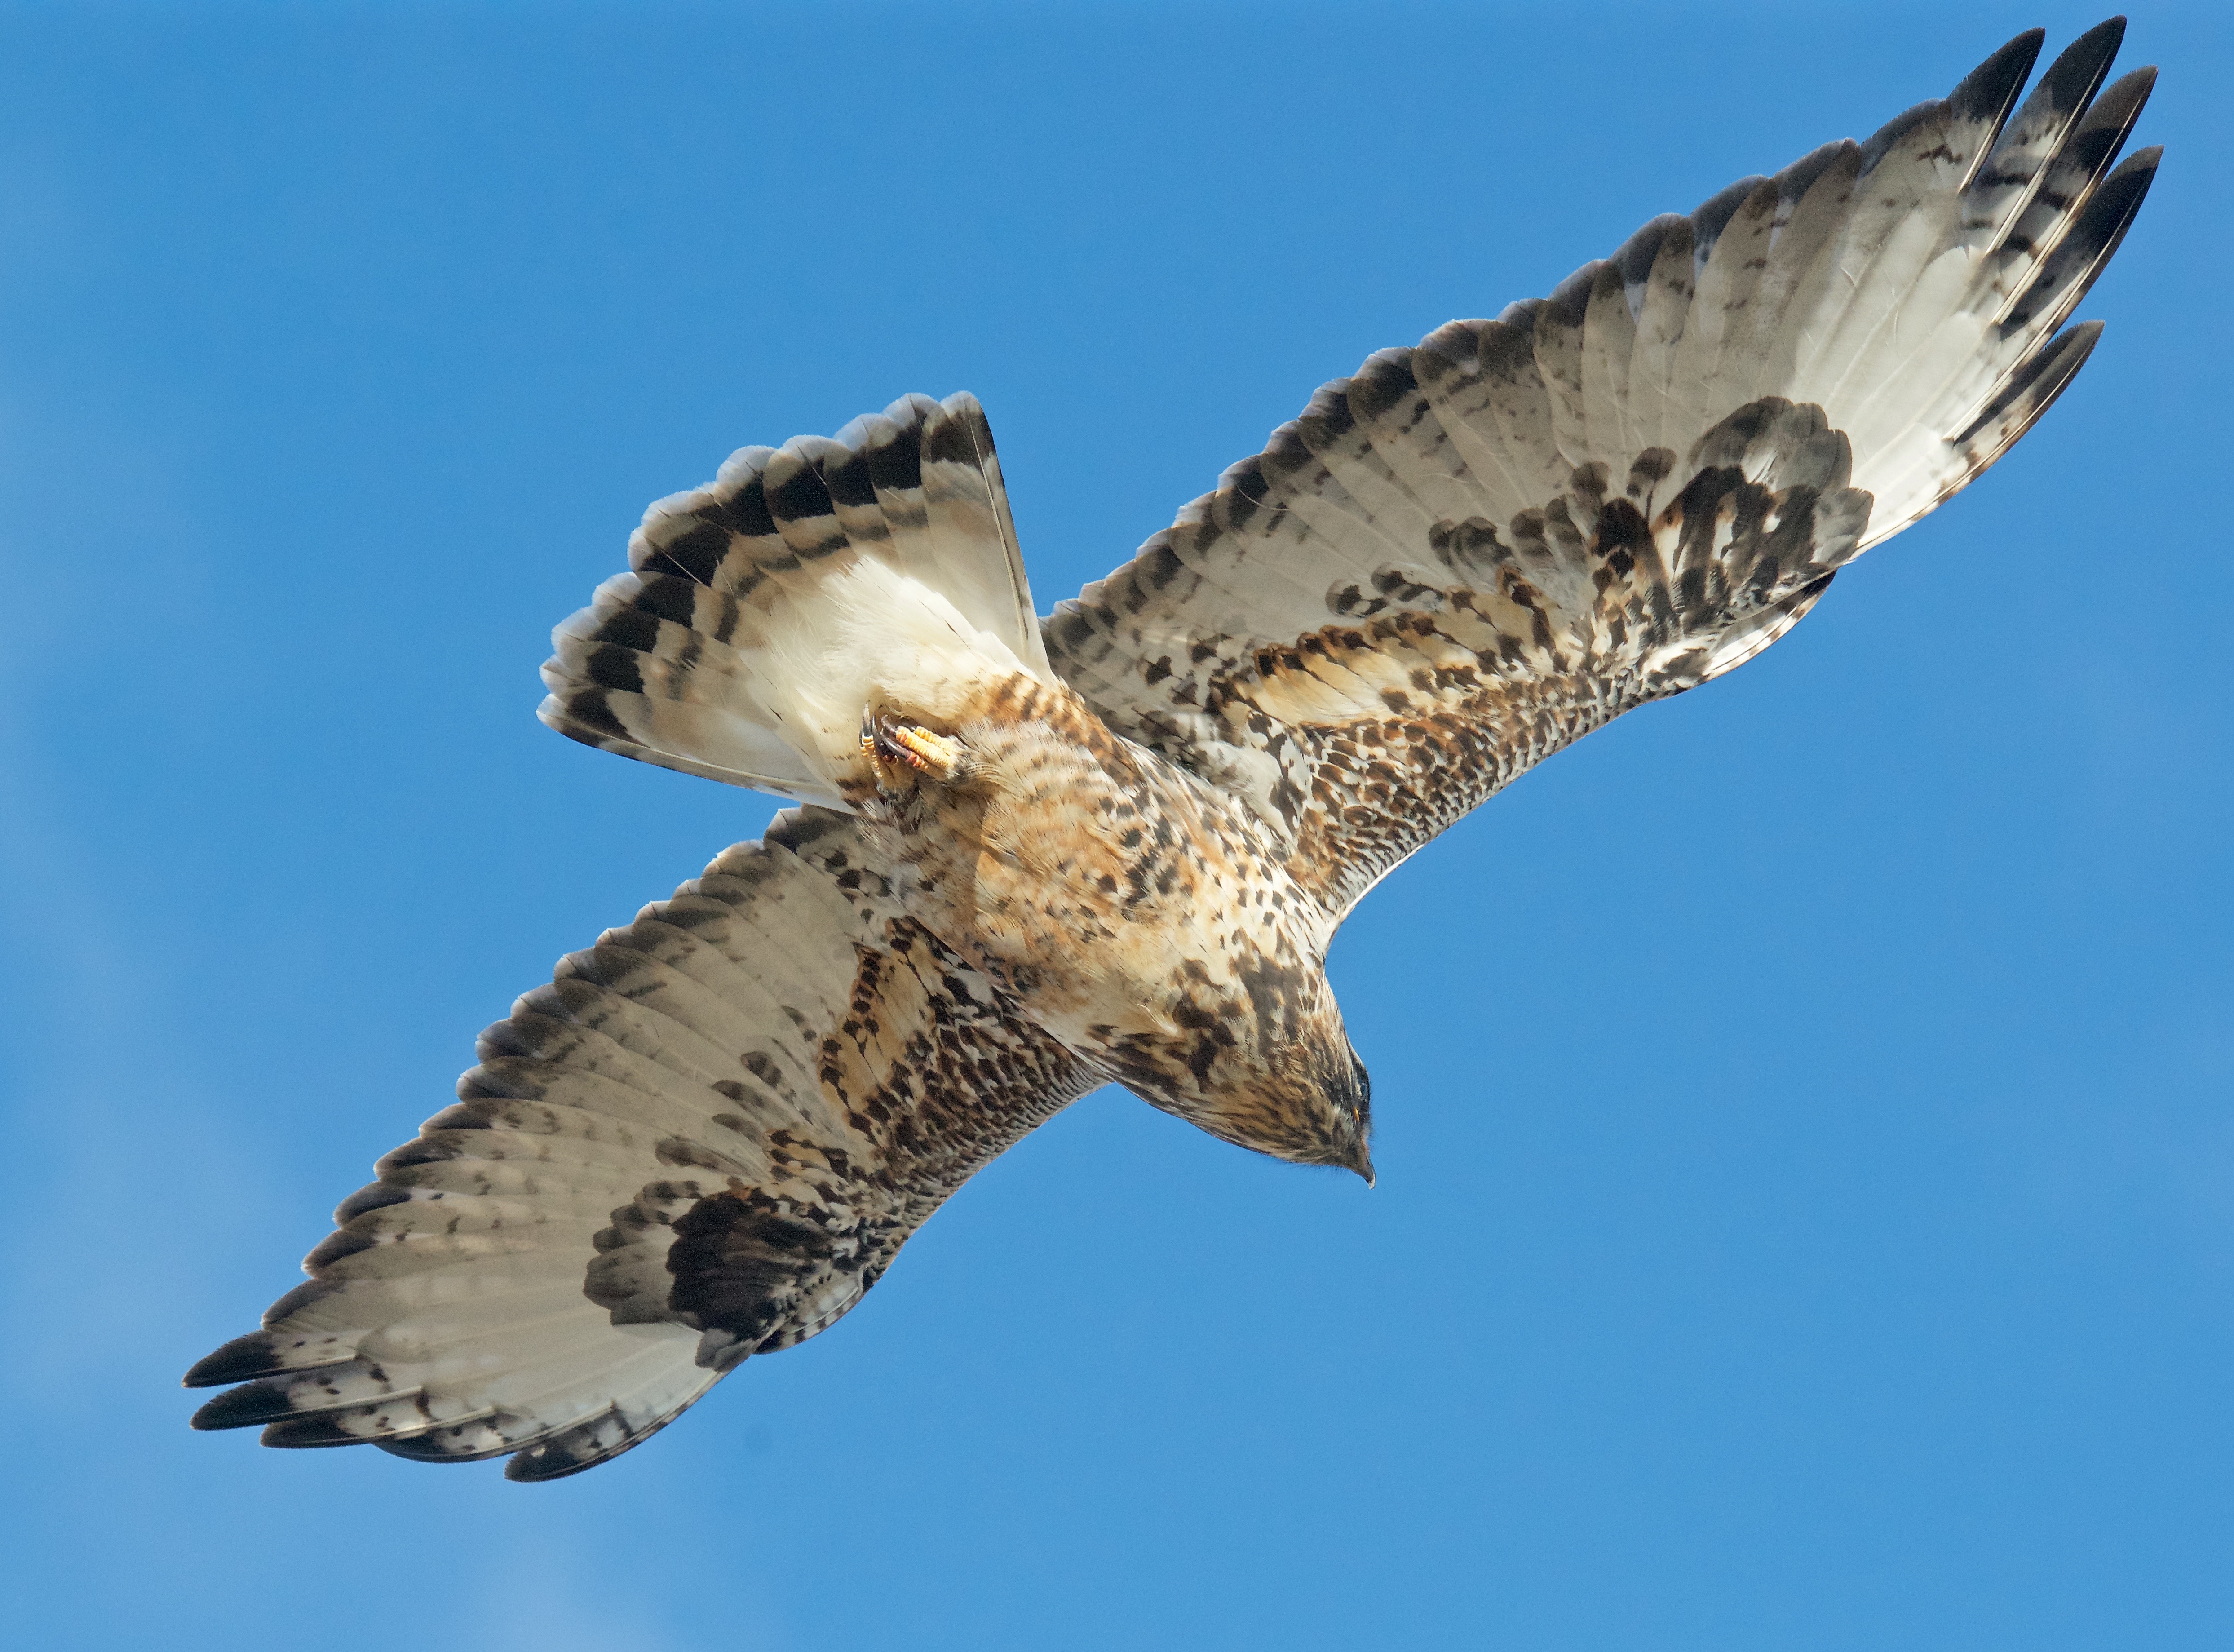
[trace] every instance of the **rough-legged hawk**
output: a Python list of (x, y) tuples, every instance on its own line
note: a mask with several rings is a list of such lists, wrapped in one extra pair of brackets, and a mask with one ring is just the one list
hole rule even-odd
[(2154, 149), (2113, 166), (2152, 83), (2147, 69), (2104, 86), (2123, 24), (2082, 36), (2019, 103), (2041, 36), (2015, 39), (1943, 99), (1644, 226), (1617, 252), (1493, 320), (1456, 321), (1337, 380), (1108, 578), (1035, 619), (985, 417), (971, 397), (905, 398), (838, 434), (740, 451), (709, 485), (652, 506), (621, 573), (557, 630), (543, 720), (586, 744), (801, 802), (768, 832), (576, 955), (485, 1034), (458, 1096), (342, 1205), (302, 1283), (186, 1380), (232, 1386), (194, 1418), (201, 1428), (261, 1425), (278, 1446), (363, 1443), (435, 1462), (512, 1453), (512, 1477), (549, 1479), (602, 1462), (657, 1430), (748, 1356), (793, 1346), (849, 1311), (926, 1218), (981, 1166), (1076, 1097), (1111, 1081), (1227, 1140), (1285, 1159), (1370, 1171), (1368, 1086), (1321, 969), (1331, 935), (1352, 905), (1406, 856), (1538, 761), (1629, 709), (1731, 670), (1804, 617), (1848, 562), (1963, 489), (2029, 428), (2087, 359), (2100, 326), (2065, 323), (2125, 234), (2153, 177)]

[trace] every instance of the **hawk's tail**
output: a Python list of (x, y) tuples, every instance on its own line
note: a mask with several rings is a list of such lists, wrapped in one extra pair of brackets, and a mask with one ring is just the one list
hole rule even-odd
[(1024, 671), (1051, 682), (988, 425), (975, 398), (962, 393), (940, 402), (913, 395), (848, 426), (835, 439), (795, 438), (779, 449), (748, 447), (732, 456), (712, 484), (655, 503), (630, 542), (631, 571), (614, 578), (556, 631), (541, 719), (572, 739), (665, 767), (807, 800), (842, 806), (837, 777), (856, 760), (864, 708), (897, 702), (931, 717), (988, 675)]

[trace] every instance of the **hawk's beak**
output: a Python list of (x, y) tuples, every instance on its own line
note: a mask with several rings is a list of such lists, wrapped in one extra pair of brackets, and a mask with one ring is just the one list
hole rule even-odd
[(1346, 1162), (1346, 1166), (1365, 1180), (1369, 1190), (1375, 1185), (1376, 1177), (1365, 1145), (1361, 1141), (1357, 1146), (1355, 1157)]

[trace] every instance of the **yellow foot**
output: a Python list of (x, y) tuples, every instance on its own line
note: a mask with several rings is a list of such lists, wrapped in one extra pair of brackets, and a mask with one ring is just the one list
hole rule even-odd
[(860, 750), (880, 766), (905, 767), (944, 784), (959, 779), (966, 767), (966, 749), (959, 740), (888, 718), (872, 718), (865, 708), (862, 726)]

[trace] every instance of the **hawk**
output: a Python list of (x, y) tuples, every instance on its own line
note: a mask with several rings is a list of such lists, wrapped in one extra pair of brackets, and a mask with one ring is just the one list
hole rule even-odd
[(556, 631), (542, 720), (585, 744), (801, 804), (558, 969), (484, 1035), (454, 1103), (382, 1160), (258, 1329), (196, 1364), (189, 1386), (229, 1385), (193, 1418), (203, 1429), (259, 1425), (273, 1446), (367, 1444), (428, 1462), (508, 1456), (512, 1479), (551, 1479), (602, 1463), (652, 1434), (744, 1361), (808, 1339), (852, 1309), (925, 1220), (981, 1166), (1074, 1100), (1110, 1081), (1230, 1142), (1283, 1159), (1371, 1172), (1369, 1087), (1322, 969), (1343, 916), (1404, 858), (1537, 762), (1617, 715), (1730, 671), (1806, 616), (1849, 561), (1962, 490), (2038, 419), (2089, 356), (2100, 323), (2065, 324), (2139, 209), (2159, 151), (2115, 162), (2154, 80), (2147, 69), (2104, 86), (2124, 28), (2115, 18), (2081, 36), (2018, 102), (2043, 36), (2019, 36), (1941, 99), (1646, 225), (1616, 252), (1493, 320), (1456, 321), (1336, 381), (1115, 572), (1035, 618), (986, 417), (970, 396), (906, 397), (837, 434), (738, 452), (709, 484), (650, 507), (619, 574)]

